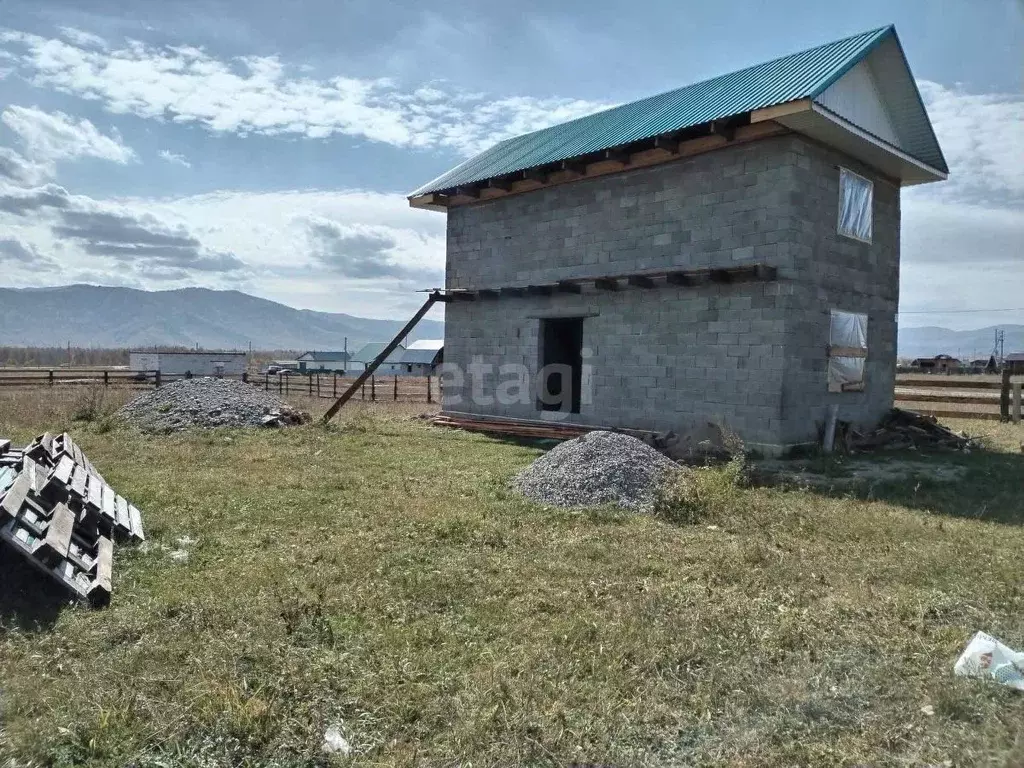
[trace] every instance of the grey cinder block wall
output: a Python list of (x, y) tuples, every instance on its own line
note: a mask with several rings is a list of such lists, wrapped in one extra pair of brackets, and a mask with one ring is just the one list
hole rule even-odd
[[(892, 406), (899, 274), (899, 186), (858, 162), (794, 133), (735, 146), (657, 166), (574, 182), (448, 209), (447, 288), (483, 288), (660, 269), (728, 267), (757, 263), (778, 267), (777, 281), (686, 287), (666, 285), (611, 292), (585, 287), (580, 295), (510, 297), (447, 304), (445, 359), (468, 373), (462, 384), (446, 381), (444, 410), (532, 419), (542, 418), (533, 393), (505, 404), (491, 398), (503, 380), (502, 364), (538, 368), (540, 319), (547, 317), (582, 317), (590, 395), (577, 414), (557, 414), (568, 422), (686, 432), (711, 421), (734, 431), (751, 446), (772, 453), (816, 440), (829, 403), (839, 403), (841, 418), (866, 427)], [(866, 387), (864, 392), (829, 393), (826, 381), (830, 307), (869, 314)], [(837, 235), (840, 165), (874, 181), (873, 243), (865, 243)]]

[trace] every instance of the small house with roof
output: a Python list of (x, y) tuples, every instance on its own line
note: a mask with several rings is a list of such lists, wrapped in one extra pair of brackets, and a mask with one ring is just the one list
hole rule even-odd
[(460, 370), (444, 387), (443, 408), (446, 412), (527, 420), (557, 419), (591, 425), (686, 432), (714, 422), (741, 436), (750, 447), (772, 453), (815, 441), (831, 406), (838, 406), (839, 418), (861, 426), (876, 422), (893, 405), (900, 251), (900, 195), (902, 187), (944, 180), (949, 172), (897, 35), (890, 25), (501, 142), (414, 191), (410, 205), (447, 214), (445, 365)]
[(403, 369), (402, 373), (407, 375), (422, 376), (433, 375), (438, 367), (443, 361), (443, 351), (444, 343), (443, 339), (428, 339), (411, 342), (405, 349), (401, 356), (400, 362)]
[[(369, 342), (353, 354), (353, 365), (351, 370), (358, 371), (363, 371), (388, 347), (388, 342)], [(380, 375), (398, 374), (403, 372), (402, 361), (402, 356), (406, 349), (403, 345), (399, 344), (376, 369), (375, 374)]]
[(343, 372), (349, 369), (352, 355), (345, 351), (307, 351), (296, 358), (296, 364), (299, 370), (305, 372)]

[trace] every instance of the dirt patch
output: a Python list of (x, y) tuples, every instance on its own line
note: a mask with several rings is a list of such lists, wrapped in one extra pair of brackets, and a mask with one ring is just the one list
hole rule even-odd
[(767, 460), (756, 463), (753, 468), (753, 477), (757, 482), (767, 485), (788, 485), (821, 489), (865, 487), (882, 483), (926, 480), (941, 483), (952, 483), (962, 480), (967, 470), (965, 466), (944, 462), (929, 462), (917, 460), (888, 460), (884, 462), (865, 460), (849, 460), (821, 469), (812, 464), (781, 460)]

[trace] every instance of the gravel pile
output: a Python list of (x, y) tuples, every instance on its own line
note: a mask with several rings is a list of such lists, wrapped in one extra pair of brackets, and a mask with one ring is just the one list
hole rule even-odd
[(512, 479), (512, 486), (528, 498), (545, 504), (562, 507), (576, 507), (612, 503), (631, 509), (644, 509), (653, 502), (659, 485), (667, 475), (680, 469), (678, 465), (638, 439), (628, 435), (603, 431), (596, 431), (562, 443), (538, 459)]
[(309, 420), (309, 415), (286, 404), (275, 395), (261, 390), (250, 384), (228, 379), (207, 377), (180, 380), (142, 395), (121, 408), (117, 415), (147, 432), (170, 432), (193, 428), (279, 426), (304, 423)]

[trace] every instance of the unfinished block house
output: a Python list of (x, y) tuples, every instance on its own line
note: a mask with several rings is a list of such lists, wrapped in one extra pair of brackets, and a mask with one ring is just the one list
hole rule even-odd
[(948, 170), (894, 28), (885, 27), (502, 142), (415, 191), (411, 206), (448, 212), (445, 360), (463, 371), (445, 383), (443, 410), (483, 417), (535, 420), (555, 418), (578, 424), (686, 432), (710, 422), (726, 427), (768, 454), (816, 441), (830, 404), (839, 405), (839, 418), (866, 426), (893, 406), (900, 249), (900, 188), (945, 179)]

